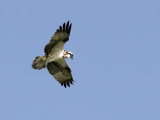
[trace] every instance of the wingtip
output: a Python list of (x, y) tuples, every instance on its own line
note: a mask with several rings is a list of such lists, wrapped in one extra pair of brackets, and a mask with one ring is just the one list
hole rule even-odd
[(59, 26), (59, 30), (62, 31), (62, 26)]
[(66, 29), (65, 26), (65, 22), (63, 25), (63, 31), (67, 30)]
[(59, 29), (56, 30), (56, 32), (64, 31), (65, 33), (65, 31), (69, 33), (69, 35), (71, 30), (72, 24), (73, 23), (70, 23), (69, 19), (66, 24), (65, 21), (62, 26), (59, 26)]
[(70, 87), (70, 83), (71, 84), (73, 85), (73, 81), (74, 82), (72, 78), (71, 80), (60, 83), (61, 85), (65, 87), (65, 88)]
[(70, 35), (72, 24), (72, 23), (70, 23), (69, 28), (68, 34), (69, 33)]

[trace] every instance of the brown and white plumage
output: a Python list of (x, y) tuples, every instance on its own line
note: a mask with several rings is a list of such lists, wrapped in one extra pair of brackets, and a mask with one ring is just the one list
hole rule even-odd
[(63, 86), (65, 87), (68, 86), (69, 88), (71, 83), (72, 85), (74, 81), (73, 80), (72, 76), (71, 71), (65, 60), (65, 58), (73, 58), (73, 54), (72, 53), (67, 51), (63, 49), (64, 45), (69, 39), (71, 28), (72, 24), (69, 23), (69, 20), (66, 25), (64, 22), (63, 26), (60, 26), (55, 33), (51, 38), (50, 42), (46, 45), (44, 50), (45, 54), (45, 56), (37, 56), (33, 62), (32, 67), (39, 70), (43, 68), (47, 67), (48, 70), (50, 74), (54, 76), (57, 81)]

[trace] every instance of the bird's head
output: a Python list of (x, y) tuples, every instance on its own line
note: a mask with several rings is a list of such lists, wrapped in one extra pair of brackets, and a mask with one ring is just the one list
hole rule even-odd
[(73, 53), (72, 52), (68, 52), (69, 58), (73, 59)]
[(65, 58), (69, 58), (73, 59), (73, 53), (68, 51), (64, 50), (63, 57)]

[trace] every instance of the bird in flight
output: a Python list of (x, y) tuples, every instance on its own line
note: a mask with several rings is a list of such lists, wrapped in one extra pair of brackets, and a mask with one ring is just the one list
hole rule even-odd
[(43, 68), (47, 68), (50, 74), (54, 76), (57, 81), (63, 86), (66, 88), (67, 85), (69, 88), (71, 83), (72, 85), (74, 81), (72, 77), (71, 70), (67, 64), (65, 60), (65, 58), (69, 58), (73, 59), (73, 55), (72, 52), (67, 51), (63, 49), (64, 45), (69, 39), (70, 34), (72, 25), (72, 23), (69, 23), (69, 20), (68, 22), (63, 24), (63, 26), (60, 26), (55, 33), (51, 38), (50, 42), (46, 45), (44, 49), (45, 55), (43, 56), (37, 56), (34, 61), (33, 60), (32, 66), (34, 69), (38, 69), (39, 70)]

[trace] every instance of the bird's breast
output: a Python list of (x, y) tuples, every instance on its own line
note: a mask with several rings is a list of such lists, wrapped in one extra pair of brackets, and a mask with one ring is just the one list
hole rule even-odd
[(56, 51), (57, 50), (53, 51), (49, 54), (47, 60), (48, 58), (48, 62), (57, 61), (59, 59), (63, 58), (63, 54), (64, 50)]

